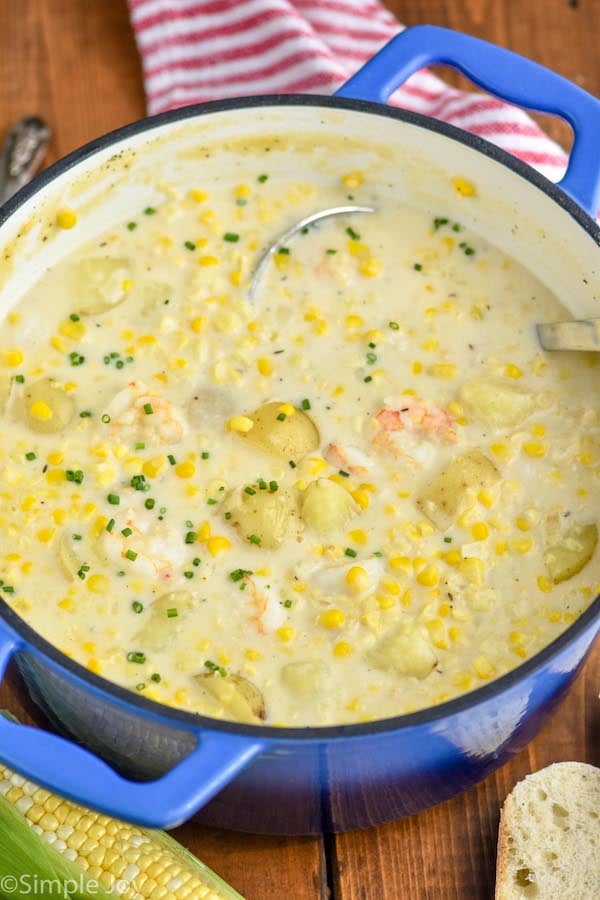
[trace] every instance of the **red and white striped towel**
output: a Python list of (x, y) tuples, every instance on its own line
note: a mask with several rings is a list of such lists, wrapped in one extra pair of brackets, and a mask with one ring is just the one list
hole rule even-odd
[[(129, 0), (132, 21), (142, 61), (150, 114), (205, 100), (270, 93), (332, 93), (403, 26), (376, 0)], [(390, 103), (441, 119), (481, 136), (523, 159), (555, 182), (563, 175), (567, 159), (562, 149), (542, 132), (527, 114), (488, 95), (466, 93), (450, 87), (425, 69), (412, 76), (392, 97)]]

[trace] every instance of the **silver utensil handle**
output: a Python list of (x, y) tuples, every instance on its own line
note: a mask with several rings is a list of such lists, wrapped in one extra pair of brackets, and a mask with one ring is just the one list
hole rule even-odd
[(600, 351), (600, 318), (591, 318), (586, 320), (577, 320), (562, 322), (540, 324), (536, 325), (538, 337), (543, 348), (547, 350), (580, 351)]
[(42, 119), (36, 116), (28, 116), (15, 123), (9, 131), (5, 139), (0, 160), (0, 204), (4, 202), (32, 179), (45, 155), (50, 138), (50, 129)]

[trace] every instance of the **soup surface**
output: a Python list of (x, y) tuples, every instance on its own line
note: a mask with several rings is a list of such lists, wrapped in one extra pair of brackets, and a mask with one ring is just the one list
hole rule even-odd
[[(596, 519), (600, 503), (600, 423), (596, 357), (541, 352), (532, 323), (568, 316), (540, 282), (462, 225), (460, 213), (477, 195), (469, 181), (456, 177), (456, 213), (400, 205), (354, 170), (314, 183), (258, 170), (176, 192), (79, 247), (75, 212), (61, 209), (55, 227), (72, 229), (74, 251), (36, 284), (1, 324), (1, 595), (44, 637), (95, 673), (164, 703), (216, 717), (289, 726), (356, 722), (392, 716), (434, 705), (480, 686), (521, 663), (557, 636), (591, 603), (600, 582)], [(276, 253), (251, 303), (247, 294), (250, 275), (262, 248), (297, 218), (348, 199), (375, 204), (377, 212), (330, 221), (299, 235)]]

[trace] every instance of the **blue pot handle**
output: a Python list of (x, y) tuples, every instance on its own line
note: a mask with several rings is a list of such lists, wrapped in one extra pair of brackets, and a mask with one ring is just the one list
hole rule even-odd
[(413, 73), (429, 64), (448, 64), (458, 69), (471, 80), (489, 92), (513, 104), (559, 116), (567, 120), (574, 130), (574, 142), (567, 171), (559, 186), (595, 218), (600, 202), (600, 101), (573, 83), (536, 62), (477, 38), (435, 26), (423, 25), (409, 28), (395, 37), (371, 60), (337, 91), (337, 96), (385, 103), (391, 94)]
[[(262, 742), (251, 738), (216, 732), (198, 732), (198, 743), (194, 750), (164, 776), (152, 782), (133, 782), (119, 775), (108, 765), (90, 752), (68, 740), (40, 729), (19, 724), (0, 714), (0, 761), (31, 780), (75, 802), (123, 820), (151, 828), (170, 828), (182, 823), (204, 805), (240, 772), (264, 746)], [(0, 681), (12, 655), (24, 646), (24, 641), (4, 623), (0, 623)]]

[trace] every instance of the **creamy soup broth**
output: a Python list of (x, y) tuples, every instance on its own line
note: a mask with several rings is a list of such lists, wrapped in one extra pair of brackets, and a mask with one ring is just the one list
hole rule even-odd
[[(597, 594), (600, 577), (596, 521), (600, 500), (600, 426), (596, 360), (590, 355), (544, 354), (535, 339), (534, 322), (565, 318), (565, 311), (542, 283), (464, 226), (460, 210), (476, 196), (476, 186), (457, 176), (454, 215), (392, 201), (358, 171), (341, 171), (316, 183), (265, 169), (175, 192), (78, 247), (76, 211), (59, 210), (56, 227), (71, 229), (75, 251), (37, 282), (1, 324), (1, 594), (40, 634), (91, 671), (154, 700), (211, 716), (289, 726), (357, 722), (394, 716), (434, 705), (481, 686), (531, 657), (572, 623)], [(266, 242), (307, 213), (349, 201), (374, 203), (378, 211), (330, 221), (299, 235), (276, 253), (252, 303), (246, 298), (251, 270)]]

